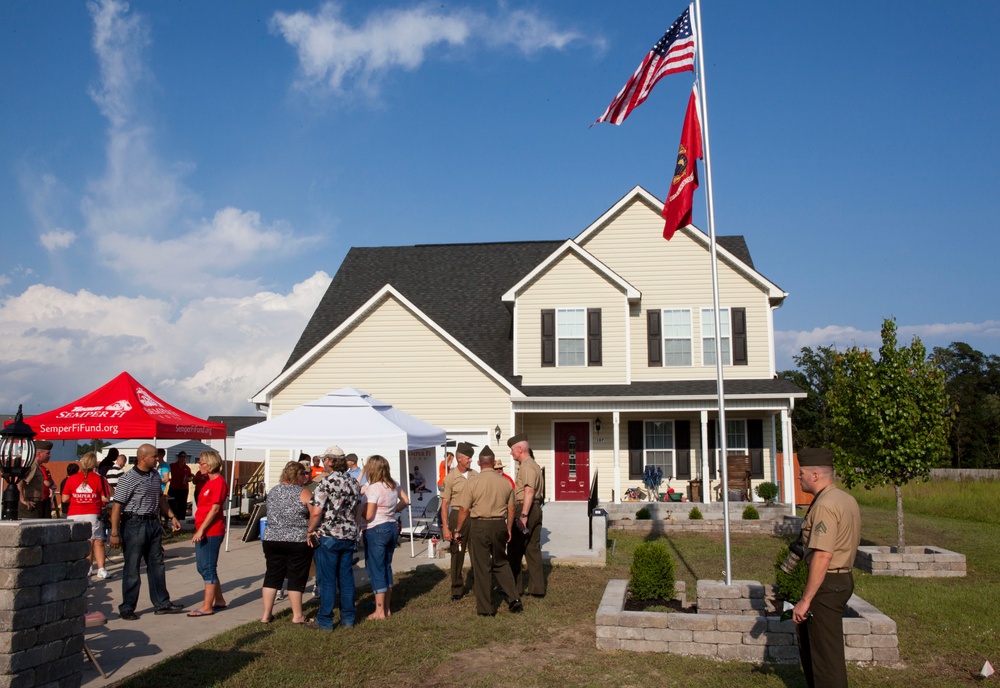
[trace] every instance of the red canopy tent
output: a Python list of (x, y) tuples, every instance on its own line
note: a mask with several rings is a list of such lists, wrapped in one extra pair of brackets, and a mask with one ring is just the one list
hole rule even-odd
[(200, 439), (226, 439), (226, 426), (222, 423), (210, 422), (185, 413), (156, 397), (127, 373), (124, 372), (103, 386), (72, 402), (54, 410), (24, 419), (36, 432), (38, 439)]

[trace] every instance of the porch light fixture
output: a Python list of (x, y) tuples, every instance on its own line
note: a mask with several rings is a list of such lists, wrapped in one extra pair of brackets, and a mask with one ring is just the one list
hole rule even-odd
[(596, 417), (594, 423), (595, 432), (599, 435), (601, 432), (601, 421), (599, 417)]
[(494, 434), (497, 442), (498, 444), (500, 440), (502, 435), (501, 429), (498, 424), (494, 429)]
[(15, 420), (0, 431), (0, 473), (8, 486), (3, 492), (0, 510), (0, 520), (9, 521), (18, 521), (19, 493), (17, 485), (28, 473), (34, 463), (35, 449), (33, 439), (36, 434), (24, 421), (22, 406), (19, 405)]

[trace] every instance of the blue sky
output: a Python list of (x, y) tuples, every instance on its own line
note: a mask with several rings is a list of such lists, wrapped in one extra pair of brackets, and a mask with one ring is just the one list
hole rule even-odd
[[(76, 2), (7, 0), (0, 5), (0, 191), (4, 248), (0, 272), (0, 409), (22, 402), (30, 414), (64, 403), (127, 369), (166, 399), (200, 414), (248, 412), (246, 398), (278, 373), (323, 291), (350, 246), (572, 238), (638, 183), (662, 199), (667, 190), (692, 74), (667, 76), (622, 126), (591, 125), (685, 5), (680, 2), (562, 0), (459, 4), (391, 2)], [(997, 252), (1000, 67), (1000, 4), (984, 0), (949, 5), (929, 2), (754, 3), (706, 0), (702, 9), (718, 233), (745, 235), (759, 271), (791, 294), (776, 316), (778, 368), (788, 368), (800, 346), (877, 344), (882, 317), (896, 316), (904, 338), (917, 333), (929, 348), (961, 340), (989, 353), (1000, 353)], [(695, 197), (694, 223), (706, 230), (703, 188)], [(447, 278), (452, 266), (428, 266), (429, 279)]]

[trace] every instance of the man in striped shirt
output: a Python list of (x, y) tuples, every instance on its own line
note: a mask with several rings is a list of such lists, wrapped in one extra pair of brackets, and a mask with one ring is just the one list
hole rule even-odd
[(148, 443), (138, 447), (135, 468), (120, 477), (112, 503), (110, 545), (114, 548), (122, 547), (124, 551), (123, 586), (122, 603), (119, 607), (119, 617), (124, 620), (138, 620), (135, 610), (141, 586), (139, 572), (140, 560), (145, 560), (150, 599), (157, 615), (183, 612), (183, 605), (172, 603), (166, 587), (162, 539), (162, 528), (159, 521), (159, 514), (166, 514), (171, 520), (172, 530), (177, 531), (181, 528), (178, 518), (171, 510), (162, 489), (162, 482), (156, 469), (157, 459), (156, 448)]

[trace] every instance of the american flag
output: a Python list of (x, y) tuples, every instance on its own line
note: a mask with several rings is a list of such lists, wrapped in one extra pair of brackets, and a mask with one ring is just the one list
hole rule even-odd
[(607, 122), (620, 125), (633, 110), (645, 101), (655, 84), (665, 75), (687, 71), (694, 71), (694, 65), (696, 37), (691, 22), (691, 7), (689, 6), (648, 53), (634, 74), (608, 107), (604, 114), (594, 123)]

